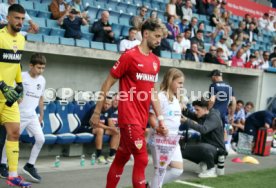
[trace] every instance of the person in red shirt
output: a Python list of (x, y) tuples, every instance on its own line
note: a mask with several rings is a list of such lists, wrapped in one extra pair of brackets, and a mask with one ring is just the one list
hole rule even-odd
[(160, 45), (161, 40), (165, 26), (157, 19), (149, 19), (143, 23), (141, 31), (143, 39), (140, 45), (124, 52), (112, 68), (107, 78), (103, 84), (101, 90), (97, 104), (93, 114), (90, 120), (90, 124), (94, 127), (99, 126), (100, 116), (99, 116), (107, 94), (110, 89), (116, 82), (119, 78), (119, 90), (118, 95), (119, 99), (118, 110), (118, 122), (121, 137), (119, 147), (114, 160), (108, 172), (106, 188), (115, 188), (119, 181), (125, 165), (130, 158), (131, 153), (134, 157), (134, 163), (132, 179), (133, 188), (146, 188), (145, 169), (148, 162), (148, 157), (145, 138), (144, 135), (148, 120), (150, 105), (151, 103), (159, 121), (159, 133), (162, 135), (166, 135), (168, 131), (163, 122), (164, 118), (161, 114), (160, 106), (157, 93), (154, 89), (154, 85), (157, 80), (159, 69), (160, 71), (160, 60), (151, 51), (155, 48)]
[(251, 54), (249, 58), (249, 61), (244, 64), (244, 67), (247, 68), (252, 68), (252, 69), (256, 68), (256, 65), (252, 64), (255, 62), (256, 58), (256, 56), (252, 54)]
[(241, 47), (241, 49), (239, 49), (236, 55), (236, 57), (235, 55), (232, 59), (232, 67), (244, 67), (244, 63), (245, 63), (242, 58), (241, 58), (244, 53), (244, 51)]

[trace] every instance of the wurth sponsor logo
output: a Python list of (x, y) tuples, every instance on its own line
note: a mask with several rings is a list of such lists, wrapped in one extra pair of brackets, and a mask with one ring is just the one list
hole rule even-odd
[(156, 75), (147, 74), (143, 73), (136, 73), (136, 79), (139, 80), (147, 81), (151, 82), (155, 82), (156, 78)]
[(22, 54), (17, 54), (7, 53), (3, 53), (3, 60), (15, 60), (20, 61), (22, 56)]

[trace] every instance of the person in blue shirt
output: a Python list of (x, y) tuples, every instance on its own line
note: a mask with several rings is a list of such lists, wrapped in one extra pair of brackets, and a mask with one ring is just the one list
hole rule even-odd
[(228, 84), (226, 84), (223, 80), (221, 71), (220, 71), (216, 69), (209, 74), (209, 77), (211, 77), (213, 83), (211, 84), (209, 88), (210, 96), (209, 105), (209, 109), (213, 108), (218, 110), (220, 113), (222, 121), (224, 126), (226, 122), (225, 119), (228, 109), (228, 105), (232, 100), (232, 109), (231, 111), (233, 114), (229, 114), (229, 118), (230, 124), (231, 124), (234, 118), (234, 113), (236, 108), (236, 99), (234, 96), (233, 88)]
[(254, 136), (254, 140), (256, 140), (257, 134), (258, 129), (263, 127), (268, 128), (272, 128), (275, 132), (276, 128), (276, 114), (273, 114), (272, 112), (264, 110), (265, 111), (258, 111), (254, 113), (253, 113), (247, 118), (245, 122), (244, 133), (249, 134), (247, 135), (252, 135)]
[(82, 38), (81, 25), (87, 25), (88, 23), (83, 17), (79, 16), (79, 12), (77, 10), (73, 9), (72, 9), (69, 14), (68, 17), (65, 18), (66, 15), (62, 16), (58, 21), (59, 25), (61, 25), (61, 27), (65, 29), (65, 32), (64, 37), (69, 38), (80, 39)]

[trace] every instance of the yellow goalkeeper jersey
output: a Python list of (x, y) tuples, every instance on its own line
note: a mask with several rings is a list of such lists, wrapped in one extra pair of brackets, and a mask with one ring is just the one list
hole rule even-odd
[[(4, 27), (4, 28), (0, 30), (0, 81), (2, 81), (3, 80), (6, 84), (10, 86), (14, 86), (15, 81), (17, 83), (22, 82), (21, 69), (20, 63), (25, 44), (25, 39), (23, 35), (19, 33), (18, 32), (16, 36), (14, 36), (8, 33), (7, 27)], [(1, 91), (0, 92), (0, 102), (2, 102), (6, 101)]]

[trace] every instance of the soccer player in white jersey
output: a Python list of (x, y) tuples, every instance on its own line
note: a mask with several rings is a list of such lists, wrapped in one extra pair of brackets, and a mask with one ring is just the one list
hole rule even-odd
[[(184, 80), (184, 75), (181, 70), (174, 68), (170, 68), (166, 73), (161, 84), (160, 90), (158, 96), (160, 103), (162, 115), (164, 116), (164, 122), (168, 129), (168, 135), (177, 135), (179, 129), (181, 117), (181, 107), (178, 94), (181, 88), (183, 88)], [(157, 156), (155, 148), (155, 144), (153, 140), (153, 132), (158, 134), (161, 130), (158, 126), (157, 119), (153, 111), (151, 109), (149, 118), (149, 122), (151, 126), (151, 132), (149, 140), (149, 143), (152, 155), (154, 167), (155, 168), (154, 175), (151, 182), (151, 187), (162, 187), (162, 185), (158, 186), (159, 176), (158, 168), (159, 160)], [(175, 149), (163, 180), (163, 184), (171, 181), (175, 179), (181, 175), (183, 171), (183, 161), (180, 146), (178, 143)]]

